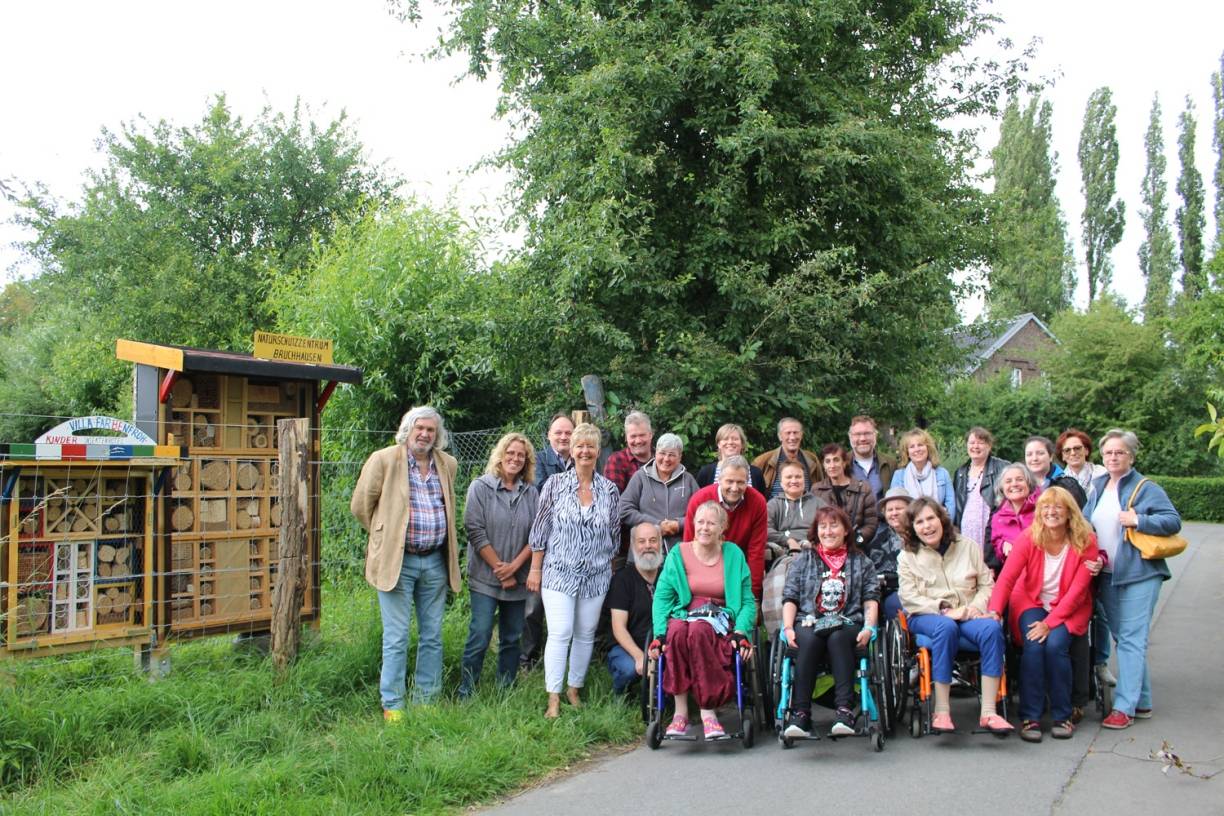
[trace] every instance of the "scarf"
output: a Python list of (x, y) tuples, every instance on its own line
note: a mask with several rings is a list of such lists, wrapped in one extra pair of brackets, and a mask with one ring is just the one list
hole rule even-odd
[(904, 468), (904, 485), (912, 497), (928, 496), (936, 499), (940, 499), (935, 467), (928, 461), (925, 472), (921, 475), (912, 461)]

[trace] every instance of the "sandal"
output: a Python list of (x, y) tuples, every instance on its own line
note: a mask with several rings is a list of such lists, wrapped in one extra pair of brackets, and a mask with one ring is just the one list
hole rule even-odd
[(705, 740), (716, 739), (725, 737), (726, 733), (716, 716), (710, 715), (702, 717), (702, 721)]
[(1053, 724), (1051, 730), (1052, 737), (1056, 739), (1070, 739), (1073, 735), (1075, 727), (1070, 721), (1060, 721)]
[(688, 718), (681, 715), (675, 715), (665, 732), (665, 736), (672, 737), (682, 737), (687, 734), (689, 726)]
[(1006, 736), (1014, 731), (1014, 727), (1005, 719), (997, 714), (993, 714), (980, 718), (979, 724), (981, 728), (984, 728), (996, 736)]
[(931, 732), (937, 734), (942, 734), (953, 733), (955, 729), (950, 713), (935, 713), (931, 723)]
[(1019, 735), (1022, 740), (1033, 743), (1040, 743), (1043, 739), (1040, 722), (1033, 720), (1024, 720), (1021, 725)]

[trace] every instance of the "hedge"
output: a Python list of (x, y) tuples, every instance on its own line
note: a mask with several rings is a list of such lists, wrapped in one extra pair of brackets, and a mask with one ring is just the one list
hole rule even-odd
[(1178, 510), (1184, 520), (1191, 521), (1224, 522), (1224, 477), (1188, 477), (1152, 476), (1151, 479), (1165, 489), (1174, 505)]

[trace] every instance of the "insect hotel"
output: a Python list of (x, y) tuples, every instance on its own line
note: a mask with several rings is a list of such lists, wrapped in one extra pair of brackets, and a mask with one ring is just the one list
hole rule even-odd
[(271, 604), (280, 523), (277, 420), (305, 418), (309, 426), (307, 545), (310, 566), (302, 619), (317, 620), (319, 609), (319, 416), (338, 383), (360, 383), (363, 374), (359, 368), (330, 364), (330, 343), (323, 363), (297, 361), (324, 358), (311, 347), (289, 348), (284, 359), (266, 359), (251, 355), (117, 340), (117, 358), (134, 363), (135, 423), (163, 445), (185, 445), (187, 458), (173, 469), (166, 521), (168, 545), (157, 565), (156, 612), (159, 640), (220, 633), (267, 632), (271, 625)]
[[(180, 447), (161, 446), (131, 423), (110, 417), (93, 416), (69, 420), (39, 437), (33, 444), (0, 445), (0, 588), (0, 657), (24, 657), (106, 646), (143, 645), (150, 641), (156, 601), (154, 567), (160, 538), (157, 521), (169, 474), (183, 461)], [(83, 430), (120, 435), (81, 435)]]

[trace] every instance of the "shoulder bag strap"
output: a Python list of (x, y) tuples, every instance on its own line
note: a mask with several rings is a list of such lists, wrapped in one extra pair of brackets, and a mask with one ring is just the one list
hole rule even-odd
[(1133, 503), (1142, 485), (1150, 480), (1146, 477), (1143, 477), (1135, 487), (1128, 502), (1127, 510), (1133, 510)]

